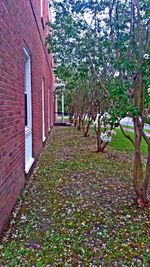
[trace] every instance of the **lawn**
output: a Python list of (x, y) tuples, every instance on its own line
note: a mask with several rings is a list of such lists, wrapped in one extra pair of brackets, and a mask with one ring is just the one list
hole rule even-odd
[[(122, 124), (123, 127), (129, 129), (134, 129), (134, 127), (130, 125), (126, 124)], [(150, 131), (149, 129), (144, 129), (144, 131), (149, 133)]]
[[(110, 145), (116, 150), (126, 152), (132, 153), (134, 152), (134, 148), (132, 144), (128, 139), (124, 137), (120, 129), (119, 128), (115, 130), (117, 134), (113, 136), (113, 139)], [(143, 155), (147, 155), (148, 148), (146, 147), (148, 147), (144, 139), (142, 139), (142, 143), (141, 148)], [(133, 133), (129, 131), (125, 131), (126, 133), (132, 137), (133, 137)]]
[[(140, 210), (133, 201), (134, 193), (132, 182), (132, 151), (130, 143), (125, 139), (122, 140), (121, 135), (118, 129), (115, 138), (107, 152), (102, 154), (94, 152), (96, 148), (94, 131), (92, 129), (88, 138), (82, 137), (82, 132), (78, 132), (72, 127), (66, 128), (54, 128), (50, 143), (46, 146), (40, 159), (36, 170), (27, 184), (12, 215), (9, 226), (2, 240), (0, 247), (1, 256), (0, 261), (0, 267), (8, 266), (12, 267), (21, 266), (34, 266), (38, 267), (53, 266), (79, 267), (114, 266), (150, 266), (150, 236), (149, 209)], [(143, 153), (146, 147), (143, 143)]]

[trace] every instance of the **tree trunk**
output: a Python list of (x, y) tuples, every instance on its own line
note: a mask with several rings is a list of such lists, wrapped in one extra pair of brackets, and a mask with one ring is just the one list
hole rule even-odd
[(84, 130), (85, 119), (85, 115), (83, 115), (81, 119), (82, 130), (83, 128)]
[(88, 137), (89, 135), (88, 134), (90, 127), (90, 123), (86, 124), (88, 125), (84, 125), (83, 132), (84, 130), (84, 137)]
[(99, 116), (98, 121), (98, 128), (96, 133), (97, 135), (97, 152), (101, 152), (101, 121), (100, 123), (101, 116)]
[(141, 197), (141, 186), (143, 179), (143, 173), (142, 162), (140, 148), (139, 150), (137, 146), (136, 146), (135, 150), (134, 159), (133, 176), (133, 182), (136, 194), (137, 194), (137, 197)]
[(142, 165), (141, 150), (141, 134), (138, 127), (138, 119), (136, 116), (134, 119), (134, 126), (135, 144), (134, 160), (133, 173), (133, 183), (137, 197), (138, 198), (142, 197), (141, 196), (141, 187), (143, 180), (143, 169)]
[(141, 140), (142, 138), (141, 133), (138, 127), (138, 118), (136, 117), (134, 121), (135, 137), (135, 150), (134, 159), (133, 178), (133, 182), (135, 190), (137, 197), (137, 202), (140, 207), (146, 207), (149, 205), (148, 192), (148, 187), (150, 179), (150, 144), (148, 144), (148, 157), (147, 159), (146, 172), (144, 177), (143, 170), (141, 154)]
[(101, 152), (104, 152), (104, 150), (108, 144), (108, 142), (104, 142), (101, 147)]
[(75, 116), (74, 121), (74, 127), (78, 126), (77, 125), (77, 118)]
[(138, 204), (143, 207), (147, 207), (149, 205), (150, 201), (148, 196), (148, 192), (150, 179), (150, 142), (148, 145), (148, 155), (146, 167), (146, 171), (144, 179), (142, 184), (141, 191), (141, 196), (139, 200), (138, 199)]
[(79, 115), (78, 122), (78, 128), (77, 128), (80, 132), (81, 128), (81, 124), (82, 120), (81, 119), (81, 115)]
[(101, 152), (101, 142), (99, 133), (97, 131), (97, 152)]

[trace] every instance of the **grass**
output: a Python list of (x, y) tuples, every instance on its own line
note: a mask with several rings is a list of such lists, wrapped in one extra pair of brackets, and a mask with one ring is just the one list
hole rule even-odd
[(51, 266), (82, 267), (117, 266), (149, 266), (150, 260), (149, 246), (150, 242), (149, 213), (148, 209), (141, 210), (137, 208), (132, 199), (134, 195), (132, 183), (132, 168), (131, 164), (132, 152), (130, 149), (130, 144), (123, 139), (123, 145), (120, 149), (121, 141), (121, 134), (117, 129), (117, 134), (108, 153), (95, 153), (95, 144), (96, 138), (92, 129), (88, 138), (84, 138), (81, 132), (76, 132), (76, 128), (55, 128), (52, 134), (51, 141), (44, 150), (36, 171), (25, 188), (12, 215), (9, 226), (5, 233), (0, 246), (0, 267), (34, 266), (39, 267)]
[[(130, 125), (126, 124), (121, 125), (125, 128), (133, 129), (134, 127)], [(149, 129), (145, 129), (144, 131), (149, 133), (150, 131)]]
[[(129, 152), (127, 153), (132, 153), (134, 152), (134, 148), (132, 144), (128, 139), (124, 137), (120, 129), (116, 129), (116, 132), (117, 134), (113, 136), (113, 139), (110, 145), (116, 150), (120, 151)], [(144, 139), (142, 139), (142, 143), (141, 148), (143, 155), (147, 155), (147, 145)], [(126, 133), (132, 137), (134, 137), (133, 133), (128, 131), (125, 131)]]

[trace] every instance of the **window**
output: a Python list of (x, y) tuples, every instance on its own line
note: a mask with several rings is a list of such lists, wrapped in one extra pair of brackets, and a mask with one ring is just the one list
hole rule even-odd
[(28, 49), (24, 48), (23, 50), (24, 54), (24, 100), (25, 114), (24, 118), (25, 126), (25, 173), (28, 173), (34, 161), (34, 159), (32, 156), (32, 111), (31, 86), (31, 59), (30, 54)]
[(44, 77), (42, 80), (42, 135), (43, 143), (46, 139), (45, 132), (45, 86)]
[(31, 110), (31, 71), (30, 60), (30, 56), (27, 50), (27, 49), (24, 48), (24, 98), (25, 114), (25, 125), (26, 129), (29, 128), (27, 129), (31, 128), (31, 115), (32, 117)]
[(48, 128), (50, 132), (50, 89), (48, 89)]
[(25, 126), (29, 125), (28, 124), (28, 117), (27, 104), (27, 92), (24, 92), (25, 100)]
[(49, 0), (48, 3), (48, 21), (51, 21), (51, 4)]
[(43, 4), (43, 0), (40, 0), (41, 12), (41, 21), (43, 29), (44, 29), (44, 25), (45, 27), (44, 23), (44, 19), (43, 16), (44, 18), (43, 14), (44, 16), (43, 12), (44, 13), (43, 9), (44, 5)]
[(41, 10), (41, 18), (43, 18), (43, 0), (40, 0)]

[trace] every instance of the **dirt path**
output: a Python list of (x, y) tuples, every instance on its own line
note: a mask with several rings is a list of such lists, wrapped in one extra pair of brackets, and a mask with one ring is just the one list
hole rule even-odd
[(149, 250), (150, 238), (148, 210), (139, 211), (132, 200), (133, 192), (131, 179), (132, 175), (131, 162), (131, 155), (113, 151), (103, 154), (95, 153), (95, 136), (91, 134), (89, 138), (84, 138), (81, 133), (77, 133), (75, 128), (55, 128), (50, 142), (45, 149), (41, 157), (37, 168), (32, 178), (26, 187), (11, 218), (10, 224), (0, 246), (0, 267), (8, 266), (34, 266), (38, 267), (59, 266), (77, 267), (84, 266), (92, 267), (101, 266), (149, 266), (150, 256)]

